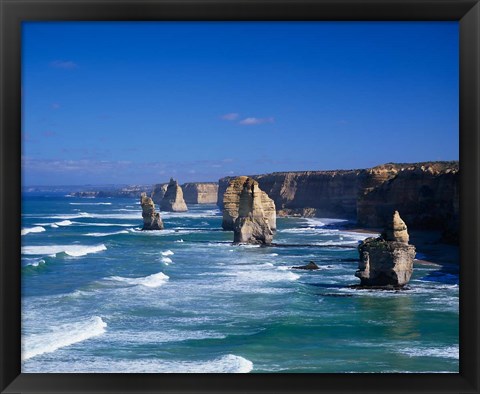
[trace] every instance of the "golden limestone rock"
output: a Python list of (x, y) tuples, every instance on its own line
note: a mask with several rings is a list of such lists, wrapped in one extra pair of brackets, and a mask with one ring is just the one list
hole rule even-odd
[(259, 189), (258, 182), (248, 177), (243, 184), (241, 192), (239, 197), (238, 214), (234, 224), (234, 243), (271, 244), (273, 237), (273, 231), (263, 207), (265, 200), (265, 193)]
[(408, 244), (409, 240), (409, 236), (405, 222), (401, 218), (397, 210), (396, 212), (395, 210), (392, 220), (388, 221), (384, 232), (381, 236), (387, 241), (391, 241), (400, 242)]
[(367, 238), (360, 244), (358, 248), (360, 260), (358, 269), (355, 274), (361, 281), (361, 286), (377, 286), (381, 287), (385, 286), (402, 287), (409, 282), (411, 276), (413, 271), (413, 263), (415, 256), (415, 246), (408, 244), (409, 238), (406, 225), (400, 217), (399, 213), (395, 211), (381, 236), (377, 238)]
[(175, 212), (184, 212), (188, 210), (187, 206), (183, 198), (183, 194), (182, 189), (178, 184), (178, 182), (172, 178), (171, 178), (167, 188), (164, 196), (160, 204), (160, 208), (162, 211)]
[(223, 215), (222, 228), (225, 230), (234, 230), (234, 225), (239, 213), (240, 196), (244, 188), (246, 182), (253, 182), (257, 185), (260, 202), (262, 206), (264, 216), (265, 216), (269, 223), (269, 226), (272, 231), (276, 231), (276, 210), (274, 201), (263, 191), (259, 187), (257, 181), (245, 176), (241, 176), (231, 180), (223, 195)]
[(161, 230), (164, 228), (162, 220), (159, 213), (155, 212), (155, 206), (153, 200), (149, 197), (146, 196), (146, 193), (142, 193), (140, 199), (142, 210), (142, 215), (144, 224), (143, 225), (143, 230)]

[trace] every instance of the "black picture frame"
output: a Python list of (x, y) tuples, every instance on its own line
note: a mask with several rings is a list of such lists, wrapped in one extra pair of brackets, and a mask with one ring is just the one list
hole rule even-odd
[[(152, 0), (119, 0), (115, 1), (69, 0), (0, 0), (1, 24), (1, 52), (0, 215), (1, 219), (0, 246), (1, 315), (0, 336), (0, 393), (154, 393), (258, 393), (343, 392), (479, 393), (479, 250), (479, 199), (480, 69), (480, 5), (478, 0), (286, 0), (255, 1), (185, 0), (170, 1)], [(198, 374), (22, 374), (20, 356), (20, 266), (21, 154), (21, 22), (37, 20), (95, 21), (192, 20), (266, 20), (298, 21), (307, 20), (431, 21), (438, 20), (459, 21), (460, 31), (460, 218), (460, 248), (461, 252), (460, 289), (460, 373), (453, 374)]]

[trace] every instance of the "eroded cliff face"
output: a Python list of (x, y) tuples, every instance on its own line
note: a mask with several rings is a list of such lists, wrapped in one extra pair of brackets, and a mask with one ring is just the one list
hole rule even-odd
[[(222, 199), (223, 214), (222, 227), (225, 230), (234, 230), (235, 222), (239, 215), (240, 197), (246, 183), (254, 179), (244, 176), (231, 179), (229, 177), (229, 185), (226, 189)], [(272, 231), (276, 231), (276, 211), (274, 201), (263, 191), (259, 188), (257, 192), (256, 198), (258, 198), (262, 206), (262, 211), (269, 222), (269, 226)]]
[[(359, 225), (366, 227), (382, 228), (393, 210), (399, 210), (411, 228), (419, 228), (448, 230), (448, 240), (458, 240), (458, 210), (459, 202), (458, 187), (459, 181), (458, 162), (427, 162), (423, 163), (403, 164), (390, 163), (368, 169), (329, 171), (287, 172), (251, 176), (275, 203), (278, 215), (295, 215), (307, 217), (331, 217), (357, 220)], [(232, 177), (219, 179), (218, 204), (222, 208), (223, 197)]]
[(184, 199), (187, 204), (216, 204), (218, 195), (218, 183), (206, 183), (196, 182), (194, 183), (186, 183), (182, 185)]
[[(360, 180), (359, 176), (360, 170), (351, 170), (347, 171), (325, 171), (291, 172), (276, 173), (251, 176), (258, 181), (260, 187), (274, 202), (279, 214), (291, 215), (308, 213), (306, 216), (317, 216), (343, 218), (355, 218), (356, 212), (356, 202)], [(226, 190), (226, 185), (231, 178), (221, 178), (219, 182), (219, 195)]]
[[(272, 202), (260, 188), (257, 182), (251, 178), (245, 177), (240, 177), (231, 183), (235, 191), (239, 190), (237, 212), (239, 213), (234, 222), (233, 228), (234, 234), (234, 243), (271, 244), (274, 232), (272, 228), (275, 222), (275, 218), (271, 223), (271, 218), (269, 218), (269, 212)], [(274, 206), (272, 211), (275, 212)]]
[(437, 162), (435, 163), (422, 163), (402, 165), (396, 168), (396, 173), (378, 186), (371, 189), (366, 188), (360, 191), (357, 206), (357, 221), (359, 225), (367, 227), (383, 227), (389, 218), (392, 211), (398, 209), (411, 228), (424, 229), (439, 229), (444, 230), (452, 226), (453, 222), (458, 222), (459, 204), (458, 188), (459, 184), (459, 171), (458, 162)]

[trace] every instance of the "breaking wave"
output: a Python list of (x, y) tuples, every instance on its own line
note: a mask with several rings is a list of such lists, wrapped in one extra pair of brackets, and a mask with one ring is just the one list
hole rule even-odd
[(60, 245), (38, 246), (26, 246), (22, 247), (22, 254), (27, 255), (55, 255), (59, 253), (64, 253), (70, 256), (77, 257), (83, 256), (88, 254), (95, 253), (106, 250), (108, 248), (103, 244), (98, 245)]
[(30, 233), (38, 233), (46, 231), (44, 227), (38, 226), (30, 228), (24, 228), (21, 230), (21, 234), (22, 236), (26, 235)]
[(106, 330), (107, 325), (99, 316), (94, 316), (88, 319), (78, 322), (64, 324), (54, 328), (47, 332), (23, 336), (22, 347), (22, 360), (26, 360), (41, 354), (53, 352), (59, 349), (88, 339), (103, 334)]
[(117, 276), (112, 276), (105, 279), (114, 281), (123, 282), (132, 285), (139, 285), (147, 287), (155, 288), (159, 287), (163, 285), (168, 281), (169, 277), (161, 272), (159, 273), (150, 275), (145, 277), (135, 278), (129, 278)]

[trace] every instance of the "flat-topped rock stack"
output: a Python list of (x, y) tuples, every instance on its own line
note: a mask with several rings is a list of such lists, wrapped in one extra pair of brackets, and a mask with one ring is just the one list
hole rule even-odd
[(361, 279), (361, 286), (374, 287), (392, 286), (396, 288), (402, 287), (409, 282), (411, 276), (413, 271), (413, 263), (415, 256), (415, 246), (409, 244), (409, 236), (407, 227), (397, 211), (395, 211), (386, 226), (384, 231), (380, 237), (376, 238), (367, 238), (359, 245), (358, 249), (360, 257), (359, 268), (354, 275)]
[(162, 220), (159, 213), (155, 211), (155, 206), (153, 200), (149, 197), (148, 197), (144, 191), (141, 195), (140, 200), (142, 211), (143, 222), (144, 222), (142, 230), (161, 230), (164, 228)]
[[(238, 215), (235, 220), (233, 228), (234, 234), (234, 243), (269, 244), (272, 242), (276, 220), (273, 217), (272, 225), (270, 225), (270, 210), (273, 203), (259, 187), (258, 182), (249, 177), (240, 177), (240, 179), (235, 180), (232, 185), (237, 191), (240, 184), (241, 190), (238, 197)], [(273, 204), (273, 213), (275, 213), (275, 208)]]
[(248, 179), (249, 180), (255, 182), (257, 186), (257, 193), (259, 193), (258, 197), (262, 206), (263, 214), (269, 222), (269, 226), (272, 231), (276, 231), (276, 210), (274, 201), (263, 191), (258, 187), (258, 182), (246, 176), (241, 176), (230, 180), (228, 187), (223, 195), (223, 213), (222, 228), (225, 230), (234, 230), (235, 221), (239, 215), (240, 196)]
[(176, 212), (184, 212), (188, 210), (187, 206), (183, 198), (182, 188), (179, 186), (177, 181), (171, 178), (163, 198), (161, 201), (160, 206), (161, 211)]

